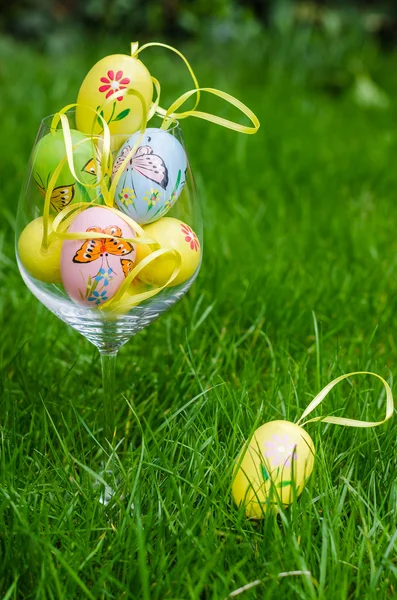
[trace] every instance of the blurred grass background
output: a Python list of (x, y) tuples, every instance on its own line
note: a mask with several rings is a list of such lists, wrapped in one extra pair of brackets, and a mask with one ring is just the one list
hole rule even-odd
[[(215, 2), (13, 2), (1, 11), (0, 64), (0, 177), (1, 389), (0, 412), (0, 595), (4, 600), (36, 598), (224, 598), (237, 589), (239, 598), (390, 598), (396, 596), (397, 554), (396, 423), (363, 432), (319, 424), (307, 427), (319, 453), (315, 471), (299, 503), (277, 518), (270, 516), (260, 523), (247, 522), (230, 500), (231, 468), (242, 443), (260, 423), (277, 418), (295, 419), (321, 387), (341, 373), (364, 369), (377, 371), (392, 383), (395, 375), (397, 242), (395, 232), (397, 90), (394, 3)], [(258, 115), (262, 126), (257, 136), (243, 136), (191, 118), (182, 125), (204, 210), (205, 250), (201, 274), (186, 298), (120, 350), (116, 392), (123, 482), (110, 507), (103, 509), (89, 469), (97, 470), (98, 447), (93, 438), (101, 425), (100, 367), (96, 350), (75, 332), (57, 320), (26, 289), (18, 273), (13, 251), (16, 207), (29, 156), (41, 118), (75, 100), (82, 79), (95, 61), (109, 53), (128, 52), (130, 41), (156, 38), (178, 46), (190, 60), (202, 85), (223, 89), (241, 99)], [(360, 379), (335, 391), (323, 411), (372, 419), (384, 414), (379, 384)], [(141, 57), (162, 84), (165, 106), (191, 85), (183, 64), (170, 54), (154, 48)], [(203, 99), (203, 109), (237, 119), (234, 111), (215, 100)], [(243, 592), (241, 587), (258, 580), (263, 582)], [(278, 576), (298, 569), (301, 575)]]

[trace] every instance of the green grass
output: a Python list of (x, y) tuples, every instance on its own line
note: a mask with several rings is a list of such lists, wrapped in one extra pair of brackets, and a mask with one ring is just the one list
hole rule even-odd
[[(116, 394), (121, 484), (111, 504), (105, 508), (98, 502), (102, 489), (92, 483), (101, 456), (95, 437), (101, 434), (100, 366), (96, 349), (43, 308), (22, 283), (13, 255), (13, 232), (18, 195), (40, 118), (75, 100), (79, 82), (95, 59), (107, 53), (129, 50), (118, 42), (74, 49), (67, 55), (40, 55), (29, 48), (0, 39), (0, 119), (2, 132), (0, 204), (1, 360), (0, 441), (0, 595), (3, 600), (114, 598), (223, 599), (236, 590), (240, 599), (391, 598), (397, 594), (397, 452), (395, 419), (377, 429), (361, 430), (314, 423), (306, 427), (317, 449), (316, 467), (299, 501), (277, 517), (268, 514), (262, 522), (247, 521), (230, 499), (233, 463), (244, 441), (260, 423), (275, 419), (296, 420), (316, 393), (332, 378), (353, 370), (374, 370), (392, 382), (397, 370), (397, 240), (396, 231), (397, 149), (396, 54), (382, 55), (369, 39), (324, 40), (305, 30), (301, 35), (256, 40), (249, 57), (243, 47), (200, 45), (184, 47), (204, 85), (222, 88), (243, 100), (258, 114), (262, 125), (259, 135), (247, 138), (192, 118), (182, 125), (204, 208), (205, 250), (201, 274), (190, 292), (178, 305), (121, 349), (119, 354)], [(373, 420), (384, 415), (384, 396), (376, 379), (357, 378), (339, 385), (315, 414), (335, 414)], [(387, 108), (363, 108), (355, 100), (351, 65), (364, 64), (390, 100)], [(171, 99), (186, 88), (185, 70), (171, 57), (155, 58), (154, 51), (147, 59)], [(235, 114), (214, 101), (213, 108), (231, 119)], [(261, 583), (243, 592), (240, 588), (259, 579)]]

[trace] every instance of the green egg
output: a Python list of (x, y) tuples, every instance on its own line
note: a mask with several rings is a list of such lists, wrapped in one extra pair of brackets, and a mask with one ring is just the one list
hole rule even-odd
[[(92, 185), (96, 187), (86, 187), (77, 181), (70, 170), (68, 162), (65, 163), (60, 172), (51, 195), (51, 211), (59, 212), (73, 202), (88, 202), (98, 196), (98, 189), (95, 185), (98, 181), (97, 174), (98, 168), (95, 148), (91, 140), (77, 130), (70, 130), (73, 147), (73, 162), (76, 175), (80, 181), (86, 184)], [(33, 156), (33, 178), (44, 199), (51, 178), (58, 165), (66, 156), (66, 151), (64, 135), (62, 129), (47, 134), (37, 143)], [(74, 146), (83, 140), (88, 140), (78, 146)]]

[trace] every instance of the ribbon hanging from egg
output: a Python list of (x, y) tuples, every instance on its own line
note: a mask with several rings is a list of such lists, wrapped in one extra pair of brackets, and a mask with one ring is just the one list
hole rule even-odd
[[(314, 466), (315, 450), (312, 439), (302, 427), (310, 423), (318, 421), (350, 427), (368, 428), (381, 425), (392, 417), (394, 409), (392, 392), (387, 382), (378, 374), (364, 371), (345, 374), (335, 379), (322, 389), (304, 411), (297, 423), (281, 420), (268, 422), (257, 429), (250, 440), (245, 444), (236, 461), (233, 473), (232, 494), (237, 506), (243, 506), (247, 517), (259, 519), (269, 510), (277, 513), (281, 507), (287, 507), (301, 494)], [(366, 421), (334, 416), (315, 417), (300, 424), (314, 409), (320, 405), (331, 390), (340, 382), (355, 375), (368, 375), (376, 377), (382, 382), (386, 392), (386, 415), (382, 421)]]

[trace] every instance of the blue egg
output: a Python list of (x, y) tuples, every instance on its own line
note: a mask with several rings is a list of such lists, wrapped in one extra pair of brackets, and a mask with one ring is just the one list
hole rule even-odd
[[(116, 187), (115, 200), (118, 208), (137, 222), (143, 224), (153, 222), (164, 216), (177, 200), (185, 184), (187, 165), (187, 158), (182, 144), (172, 135), (166, 131), (158, 128), (148, 128), (134, 155), (125, 168)], [(135, 132), (122, 146), (116, 158), (113, 169), (113, 177), (121, 166), (126, 156), (139, 138), (139, 132)]]

